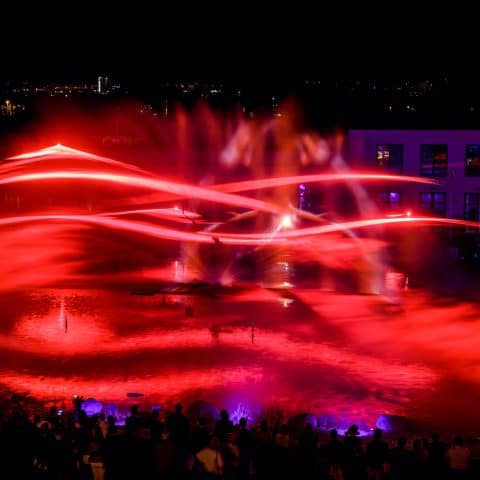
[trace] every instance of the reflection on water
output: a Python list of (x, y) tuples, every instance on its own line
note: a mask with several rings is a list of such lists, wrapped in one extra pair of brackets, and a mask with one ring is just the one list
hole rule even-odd
[[(417, 292), (405, 292), (402, 307), (394, 308), (379, 297), (296, 290), (294, 298), (286, 292), (253, 289), (227, 297), (189, 297), (194, 314), (186, 316), (184, 305), (161, 296), (144, 297), (109, 291), (62, 291), (40, 290), (16, 295), (15, 302), (4, 299), (6, 317), (0, 332), (0, 381), (7, 390), (28, 393), (43, 400), (68, 401), (74, 393), (112, 403), (129, 403), (128, 392), (142, 392), (142, 401), (149, 405), (200, 399), (223, 405), (241, 402), (246, 405), (278, 405), (290, 411), (298, 410), (347, 416), (372, 422), (379, 414), (386, 413), (429, 418), (469, 407), (479, 393), (471, 386), (480, 380), (480, 356), (476, 334), (478, 327), (478, 305), (470, 303), (450, 302)], [(459, 387), (469, 391), (469, 398), (459, 404)], [(442, 391), (441, 403), (436, 395)]]

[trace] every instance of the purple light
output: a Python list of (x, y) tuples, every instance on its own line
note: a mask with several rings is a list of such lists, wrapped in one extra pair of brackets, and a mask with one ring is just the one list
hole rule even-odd
[(247, 422), (247, 423), (252, 420), (250, 410), (246, 405), (242, 403), (238, 403), (235, 409), (231, 415), (230, 416), (230, 417), (234, 424), (238, 424), (241, 418), (246, 418)]
[(393, 202), (398, 202), (399, 200), (399, 193), (397, 192), (391, 192), (389, 193), (390, 197), (390, 201)]
[(84, 401), (82, 405), (82, 409), (90, 416), (101, 413), (103, 407), (102, 403), (97, 400), (93, 398), (90, 398), (85, 401)]

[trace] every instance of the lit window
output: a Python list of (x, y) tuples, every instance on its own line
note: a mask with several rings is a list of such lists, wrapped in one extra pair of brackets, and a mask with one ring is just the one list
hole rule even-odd
[(464, 213), (464, 217), (466, 220), (477, 221), (479, 220), (480, 204), (480, 193), (476, 192), (471, 193), (465, 193), (465, 200), (464, 207), (465, 205)]
[[(476, 192), (466, 192), (464, 199), (464, 219), (469, 221), (478, 222), (480, 221), (480, 193)], [(478, 231), (478, 228), (467, 227), (467, 231), (471, 231), (475, 232)]]
[(401, 192), (379, 192), (378, 197), (378, 201), (380, 205), (383, 209), (393, 210), (399, 208), (401, 204)]
[(403, 170), (403, 144), (378, 144), (376, 147), (376, 163), (378, 167), (391, 171), (401, 173)]
[(426, 213), (435, 215), (446, 216), (446, 192), (421, 192), (420, 195), (420, 209)]
[(424, 176), (447, 176), (448, 158), (448, 146), (441, 144), (424, 144), (420, 146), (420, 174)]
[(480, 176), (480, 144), (466, 144), (465, 171), (465, 176)]

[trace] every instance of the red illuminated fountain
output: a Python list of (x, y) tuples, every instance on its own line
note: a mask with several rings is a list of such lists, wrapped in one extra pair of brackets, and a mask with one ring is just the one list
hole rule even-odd
[[(386, 261), (387, 227), (405, 230), (428, 225), (473, 226), (473, 222), (417, 216), (385, 217), (368, 197), (369, 182), (433, 182), (427, 179), (351, 171), (343, 160), (336, 139), (329, 143), (313, 134), (299, 133), (286, 116), (260, 125), (237, 119), (225, 122), (204, 111), (205, 123), (181, 114), (154, 125), (161, 144), (154, 160), (133, 155), (130, 163), (58, 145), (10, 157), (0, 164), (0, 188), (2, 192), (1, 242), (2, 306), (0, 383), (6, 391), (25, 392), (41, 400), (62, 402), (77, 393), (107, 403), (128, 404), (130, 392), (140, 392), (148, 405), (203, 400), (234, 410), (240, 404), (254, 415), (274, 404), (287, 412), (309, 411), (338, 425), (355, 421), (371, 427), (380, 414), (400, 415), (440, 425), (460, 425), (479, 398), (480, 356), (475, 333), (479, 307), (475, 302), (439, 300), (432, 292), (399, 290)], [(301, 202), (306, 190), (321, 192), (323, 201), (307, 206)], [(339, 211), (337, 191), (347, 190), (351, 204)], [(201, 147), (196, 138), (203, 127), (207, 130)], [(208, 146), (208, 159), (194, 156)]]

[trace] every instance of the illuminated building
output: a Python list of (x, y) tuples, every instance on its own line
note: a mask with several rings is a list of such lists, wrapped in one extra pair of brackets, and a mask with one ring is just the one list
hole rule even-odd
[(435, 179), (438, 183), (429, 186), (413, 184), (383, 187), (377, 187), (376, 196), (382, 207), (394, 210), (409, 210), (443, 216), (480, 221), (480, 131), (470, 130), (351, 130), (348, 134), (348, 146), (350, 163), (358, 167), (362, 165), (370, 170), (381, 170), (404, 175), (425, 177)]

